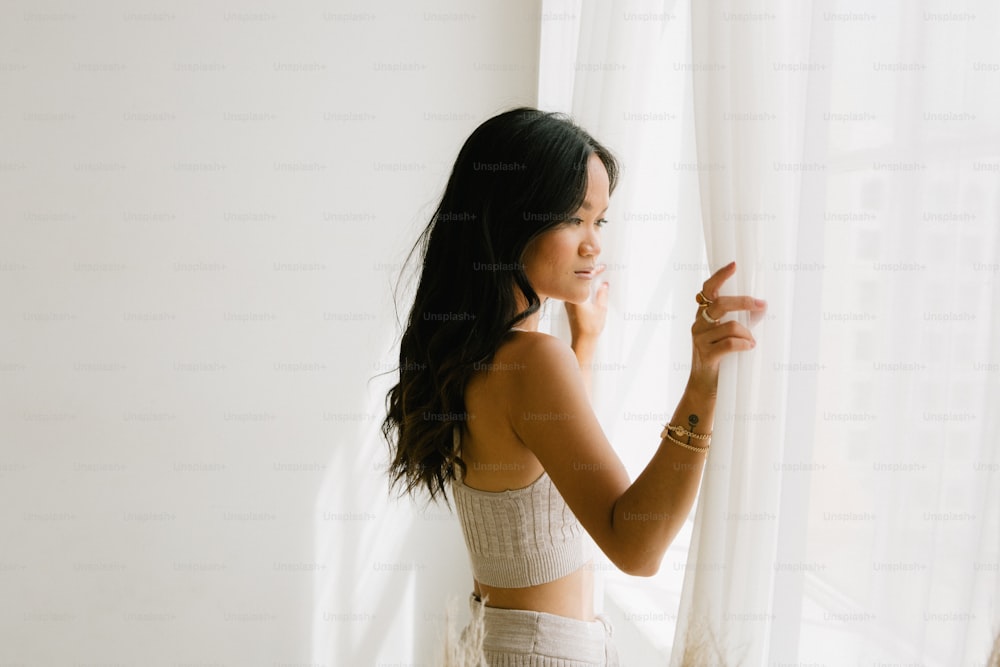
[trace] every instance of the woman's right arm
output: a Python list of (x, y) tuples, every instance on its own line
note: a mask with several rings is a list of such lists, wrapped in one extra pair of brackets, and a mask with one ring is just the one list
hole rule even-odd
[[(626, 573), (647, 577), (657, 573), (662, 557), (687, 518), (696, 496), (707, 453), (688, 450), (664, 438), (647, 466), (634, 482), (630, 482), (627, 472), (607, 439), (591, 407), (574, 351), (560, 339), (539, 333), (524, 337), (518, 373), (513, 374), (508, 403), (508, 419), (524, 445), (535, 454), (579, 521), (613, 563)], [(692, 329), (693, 339), (692, 374), (671, 422), (699, 433), (710, 432), (713, 421), (719, 362), (726, 353), (753, 348), (753, 336), (735, 321), (712, 325), (697, 317)], [(765, 306), (749, 297), (717, 297), (720, 286), (736, 269), (732, 264), (719, 270), (705, 284), (704, 294), (713, 301), (714, 318), (736, 310), (764, 310)], [(651, 437), (657, 437), (661, 426), (651, 427)]]
[(700, 482), (705, 454), (691, 451), (664, 440), (645, 469), (634, 482), (630, 482), (627, 471), (606, 437), (591, 407), (574, 352), (562, 340), (536, 332), (521, 344), (519, 370), (513, 378), (508, 405), (510, 424), (524, 445), (534, 453), (576, 517), (609, 559), (622, 571), (636, 576), (650, 576), (656, 572), (668, 546), (681, 527), (691, 507)]

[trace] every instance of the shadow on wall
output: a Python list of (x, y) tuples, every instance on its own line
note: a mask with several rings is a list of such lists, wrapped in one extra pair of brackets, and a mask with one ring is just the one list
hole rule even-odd
[[(425, 505), (424, 499), (396, 498), (389, 495), (387, 478), (388, 450), (378, 426), (384, 414), (384, 399), (392, 374), (379, 376), (367, 384), (368, 398), (360, 397), (357, 412), (342, 412), (345, 418), (337, 425), (332, 456), (316, 500), (315, 545), (316, 561), (327, 565), (314, 579), (313, 661), (320, 664), (434, 663), (442, 657), (448, 600), (468, 600), (473, 578), (457, 518), (444, 504)], [(467, 605), (461, 606), (454, 622), (465, 624), (470, 616)]]

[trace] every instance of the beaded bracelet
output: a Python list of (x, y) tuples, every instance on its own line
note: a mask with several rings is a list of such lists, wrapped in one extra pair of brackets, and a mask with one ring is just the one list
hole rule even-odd
[(668, 429), (666, 427), (661, 433), (661, 439), (665, 438), (678, 445), (686, 449), (697, 452), (707, 452), (711, 446), (708, 445), (701, 447), (691, 445), (681, 442), (670, 435)]
[(670, 431), (674, 431), (682, 436), (688, 436), (700, 440), (707, 440), (711, 438), (712, 433), (705, 434), (701, 434), (690, 431), (682, 426), (679, 426), (668, 424), (664, 427)]

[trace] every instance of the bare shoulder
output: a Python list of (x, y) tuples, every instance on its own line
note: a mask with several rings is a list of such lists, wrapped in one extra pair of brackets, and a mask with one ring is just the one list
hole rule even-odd
[(504, 372), (493, 373), (496, 402), (504, 407), (508, 426), (519, 441), (538, 457), (540, 448), (552, 439), (553, 427), (588, 428), (593, 429), (596, 423), (575, 354), (569, 345), (557, 337), (539, 332), (516, 332), (499, 348), (494, 358), (493, 369)]
[(540, 332), (516, 332), (507, 345), (504, 346), (504, 361), (509, 364), (509, 370), (515, 371), (510, 377), (531, 381), (544, 380), (550, 372), (557, 372), (581, 379), (575, 354), (570, 346), (557, 337)]
[[(512, 429), (524, 445), (535, 454), (546, 468), (563, 465), (576, 454), (601, 452), (607, 455), (611, 450), (591, 406), (575, 354), (570, 346), (559, 338), (538, 332), (524, 332), (505, 351), (504, 360), (511, 371), (508, 375), (508, 419)], [(565, 443), (574, 443), (568, 448)]]

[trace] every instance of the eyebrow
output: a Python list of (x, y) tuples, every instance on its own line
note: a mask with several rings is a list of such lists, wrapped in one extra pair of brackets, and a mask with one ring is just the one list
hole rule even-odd
[[(582, 206), (583, 209), (589, 210), (593, 208), (592, 204), (589, 202), (585, 201)], [(601, 212), (602, 214), (608, 211), (609, 206), (608, 206)]]

